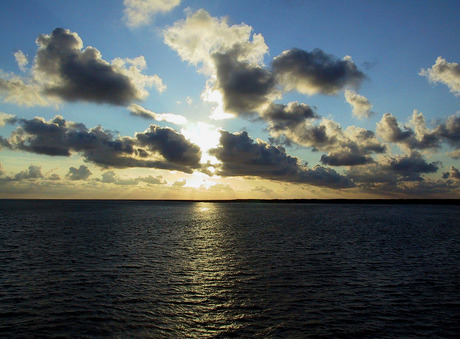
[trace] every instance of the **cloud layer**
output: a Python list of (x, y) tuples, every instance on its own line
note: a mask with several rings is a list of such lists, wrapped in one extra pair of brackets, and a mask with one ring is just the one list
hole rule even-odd
[(116, 58), (110, 63), (104, 60), (100, 52), (95, 47), (87, 47), (83, 50), (83, 42), (77, 33), (61, 28), (56, 28), (50, 35), (44, 34), (39, 35), (36, 41), (38, 50), (28, 79), (9, 74), (0, 73), (0, 94), (3, 94), (5, 101), (27, 106), (36, 105), (46, 105), (60, 100), (69, 101), (81, 101), (119, 105), (125, 105), (133, 101), (144, 99), (148, 94), (146, 88), (155, 87), (161, 92), (166, 88), (161, 79), (156, 75), (146, 75), (141, 72), (147, 67), (143, 56), (132, 59), (126, 59)]

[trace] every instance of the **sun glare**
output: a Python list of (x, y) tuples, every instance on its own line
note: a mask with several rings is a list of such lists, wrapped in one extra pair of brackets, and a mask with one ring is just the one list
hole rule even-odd
[(219, 162), (216, 157), (210, 155), (209, 150), (218, 146), (220, 137), (219, 129), (216, 126), (202, 122), (197, 122), (195, 123), (191, 123), (185, 128), (181, 129), (181, 133), (187, 138), (200, 147), (202, 151), (202, 157), (201, 162), (204, 163), (210, 162), (211, 164), (215, 164)]

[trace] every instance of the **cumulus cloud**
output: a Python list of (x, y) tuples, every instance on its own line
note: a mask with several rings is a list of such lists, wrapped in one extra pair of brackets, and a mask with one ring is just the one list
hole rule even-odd
[(41, 167), (33, 165), (30, 165), (27, 170), (24, 170), (18, 173), (14, 176), (14, 180), (17, 181), (27, 180), (32, 179), (39, 179), (43, 178), (43, 174), (41, 172)]
[(442, 177), (444, 178), (442, 179), (449, 179), (460, 180), (460, 172), (456, 167), (452, 166), (451, 166), (449, 171), (448, 172), (444, 172)]
[(20, 50), (19, 50), (13, 54), (20, 70), (23, 72), (27, 71), (26, 70), (26, 65), (27, 67), (28, 61), (27, 56)]
[(239, 47), (225, 54), (217, 53), (213, 54), (213, 58), (216, 70), (217, 81), (214, 86), (214, 90), (220, 91), (223, 101), (223, 108), (225, 112), (240, 114), (246, 114), (255, 113), (263, 109), (275, 99), (278, 95), (275, 86), (275, 81), (271, 73), (267, 70), (257, 65), (244, 61), (239, 61), (238, 57), (241, 53)]
[(333, 188), (343, 188), (354, 187), (353, 183), (332, 169), (319, 166), (312, 168), (308, 168), (299, 164), (299, 160), (286, 154), (284, 148), (271, 146), (262, 140), (254, 140), (250, 138), (246, 132), (234, 134), (221, 130), (220, 146), (209, 152), (222, 162), (216, 174), (223, 176), (251, 176), (280, 181), (302, 183)]
[(3, 127), (8, 124), (15, 124), (17, 121), (17, 119), (15, 115), (10, 114), (2, 112), (0, 112), (0, 127)]
[(205, 10), (201, 9), (195, 12), (188, 11), (186, 20), (180, 20), (164, 31), (164, 39), (165, 43), (178, 53), (182, 60), (188, 62), (193, 65), (200, 67), (200, 71), (208, 75), (215, 75), (214, 62), (212, 56), (216, 53), (225, 54), (230, 51), (236, 46), (239, 46), (239, 51), (238, 60), (241, 61), (245, 60), (252, 64), (256, 64), (260, 65), (264, 56), (267, 52), (268, 48), (261, 34), (253, 34), (251, 38), (252, 27), (245, 24), (235, 25), (229, 26), (226, 18), (219, 19), (211, 16)]
[(69, 172), (67, 173), (66, 178), (69, 180), (86, 180), (90, 175), (91, 177), (92, 173), (87, 166), (82, 165), (78, 168), (72, 167), (69, 168)]
[(20, 125), (6, 141), (10, 149), (54, 156), (69, 156), (73, 153), (80, 153), (84, 159), (102, 167), (126, 168), (131, 167), (142, 167), (175, 170), (190, 173), (196, 168), (200, 168), (201, 151), (199, 147), (188, 140), (182, 135), (170, 128), (163, 128), (159, 126), (153, 125), (143, 132), (136, 133), (134, 137), (116, 136), (111, 130), (105, 130), (100, 126), (89, 129), (81, 123), (69, 122), (60, 116), (56, 117), (48, 121), (38, 117), (29, 120), (23, 119), (19, 120)]
[(352, 90), (345, 90), (344, 94), (346, 100), (352, 107), (353, 115), (361, 119), (367, 118), (371, 117), (374, 113), (372, 110), (372, 105), (367, 98), (363, 96), (358, 94)]
[(408, 124), (401, 127), (395, 116), (389, 113), (385, 113), (382, 117), (381, 121), (377, 124), (377, 134), (386, 141), (399, 144), (404, 149), (409, 152), (412, 150), (437, 149), (441, 147), (441, 142), (445, 141), (450, 145), (456, 149), (460, 148), (460, 116), (456, 115), (449, 116), (445, 121), (432, 129), (428, 129), (426, 125), (425, 119), (422, 113), (414, 110), (412, 117)]
[(172, 186), (177, 187), (182, 187), (186, 185), (186, 181), (185, 179), (181, 179), (176, 181), (172, 184)]
[(301, 125), (304, 124), (307, 119), (317, 119), (319, 117), (314, 109), (308, 105), (296, 102), (291, 102), (287, 104), (278, 104), (272, 103), (261, 113), (261, 117), (269, 124), (269, 130), (276, 133), (276, 132), (290, 130), (294, 130)]
[(311, 95), (319, 93), (329, 95), (333, 95), (342, 90), (349, 87), (354, 88), (358, 88), (365, 77), (364, 73), (359, 70), (350, 57), (346, 57), (341, 60), (318, 49), (309, 52), (295, 48), (287, 50), (273, 60), (272, 65), (273, 71), (279, 83), (283, 86), (286, 91), (296, 90), (301, 93)]
[(428, 163), (419, 152), (413, 152), (409, 155), (405, 154), (396, 156), (382, 156), (379, 160), (367, 166), (354, 167), (347, 171), (346, 175), (356, 183), (364, 183), (370, 185), (381, 183), (389, 184), (394, 186), (401, 182), (420, 181), (425, 179), (421, 176), (424, 174), (436, 173), (439, 168), (439, 162), (434, 162)]
[(36, 41), (38, 49), (29, 78), (21, 78), (14, 75), (2, 73), (0, 81), (0, 91), (4, 96), (5, 101), (12, 102), (23, 105), (46, 105), (60, 100), (71, 101), (82, 101), (120, 105), (125, 105), (133, 101), (143, 99), (148, 95), (147, 88), (154, 86), (161, 92), (165, 87), (158, 75), (146, 75), (141, 72), (146, 69), (145, 57), (141, 56), (133, 59), (126, 59), (116, 58), (110, 63), (104, 60), (100, 52), (95, 47), (87, 47), (83, 50), (83, 42), (77, 33), (61, 28), (57, 28), (50, 34), (40, 34)]
[(217, 103), (212, 115), (215, 119), (232, 117), (227, 113), (242, 114), (253, 113), (279, 96), (271, 73), (263, 67), (263, 57), (269, 51), (262, 34), (252, 34), (252, 27), (245, 24), (229, 26), (226, 18), (219, 19), (212, 17), (204, 10), (199, 10), (195, 12), (189, 12), (186, 19), (179, 21), (164, 31), (164, 42), (178, 53), (182, 60), (199, 67), (199, 71), (209, 76), (205, 89), (202, 95), (202, 100)]
[(294, 143), (301, 146), (310, 147), (315, 151), (325, 151), (329, 154), (321, 156), (321, 161), (324, 165), (335, 166), (352, 166), (368, 164), (374, 161), (371, 155), (383, 153), (386, 151), (386, 146), (377, 139), (373, 131), (362, 128), (351, 126), (344, 130), (338, 123), (331, 120), (323, 118), (319, 121), (319, 117), (313, 114), (314, 112), (307, 111), (305, 118), (293, 119), (288, 123), (277, 124), (270, 115), (264, 115), (268, 123), (268, 130), (274, 138), (274, 142), (289, 144)]
[(144, 177), (126, 178), (122, 178), (117, 175), (114, 171), (107, 171), (101, 174), (101, 179), (95, 179), (98, 181), (108, 184), (112, 184), (124, 186), (128, 186), (137, 185), (141, 182), (145, 182), (149, 185), (162, 185), (167, 184), (167, 181), (161, 176), (154, 177), (151, 175)]
[(436, 61), (434, 65), (430, 68), (426, 69), (422, 69), (419, 75), (427, 77), (430, 82), (435, 84), (442, 83), (449, 87), (450, 91), (456, 96), (460, 96), (460, 64), (454, 62), (450, 63), (440, 56), (439, 56)]
[(178, 125), (184, 125), (189, 121), (185, 117), (180, 115), (169, 113), (156, 113), (152, 111), (146, 109), (139, 105), (135, 104), (131, 104), (128, 108), (133, 116), (138, 116), (147, 120), (164, 121), (169, 122)]
[(163, 13), (168, 12), (180, 4), (181, 0), (124, 0), (125, 9), (124, 12), (124, 18), (127, 25), (131, 27), (137, 27), (150, 24), (155, 16), (159, 13)]

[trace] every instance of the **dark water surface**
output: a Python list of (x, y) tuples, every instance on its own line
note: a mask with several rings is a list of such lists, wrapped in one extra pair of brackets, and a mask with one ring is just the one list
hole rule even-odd
[(238, 203), (202, 203), (110, 201), (0, 201), (0, 337), (44, 336), (87, 337), (153, 337), (157, 338), (212, 337), (288, 337), (323, 336), (346, 337), (454, 337), (460, 333), (460, 210), (458, 206), (404, 205), (357, 205)]

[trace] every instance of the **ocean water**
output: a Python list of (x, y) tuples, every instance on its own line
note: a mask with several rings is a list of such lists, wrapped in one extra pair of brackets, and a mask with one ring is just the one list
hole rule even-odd
[(136, 201), (24, 201), (0, 200), (0, 337), (149, 337), (160, 338), (293, 337), (454, 337), (460, 334), (460, 211), (459, 206), (248, 203), (142, 202)]

